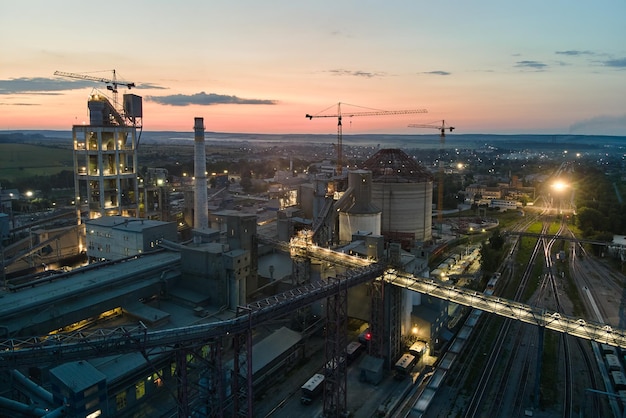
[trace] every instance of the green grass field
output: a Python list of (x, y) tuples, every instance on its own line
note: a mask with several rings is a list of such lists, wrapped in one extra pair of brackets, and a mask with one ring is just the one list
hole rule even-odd
[(73, 170), (73, 163), (72, 150), (38, 145), (7, 143), (0, 143), (0, 179), (4, 179), (12, 181), (18, 178), (40, 175), (49, 175), (57, 173), (63, 170)]

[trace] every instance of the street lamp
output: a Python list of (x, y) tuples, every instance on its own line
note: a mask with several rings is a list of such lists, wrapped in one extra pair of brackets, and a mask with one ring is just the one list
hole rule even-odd
[(557, 180), (556, 182), (552, 184), (552, 188), (557, 192), (560, 192), (564, 190), (568, 187), (567, 184), (560, 180)]
[(562, 212), (562, 201), (563, 193), (569, 186), (568, 184), (561, 180), (556, 180), (551, 186), (552, 188), (558, 196), (559, 201), (559, 205), (558, 212), (560, 215)]

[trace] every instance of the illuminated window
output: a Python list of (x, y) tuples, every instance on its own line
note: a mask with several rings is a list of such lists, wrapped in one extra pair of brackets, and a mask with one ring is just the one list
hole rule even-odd
[(116, 395), (116, 410), (119, 411), (123, 409), (127, 406), (127, 394), (124, 390), (124, 392), (121, 392)]
[(95, 394), (98, 390), (98, 386), (96, 385), (94, 385), (84, 391), (83, 397), (86, 398), (87, 398)]
[(97, 398), (85, 403), (85, 407), (88, 411), (89, 410), (93, 408), (99, 404), (99, 398), (98, 400)]
[(135, 387), (135, 391), (136, 399), (138, 400), (142, 398), (145, 394), (145, 381), (141, 380), (143, 381), (138, 382)]

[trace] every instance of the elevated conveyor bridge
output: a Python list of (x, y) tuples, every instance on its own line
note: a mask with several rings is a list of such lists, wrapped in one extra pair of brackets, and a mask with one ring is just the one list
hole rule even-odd
[(292, 251), (305, 253), (309, 256), (349, 267), (345, 274), (332, 278), (312, 282), (283, 293), (259, 300), (244, 307), (246, 315), (223, 321), (161, 330), (149, 330), (141, 322), (138, 326), (54, 334), (43, 337), (17, 338), (0, 341), (0, 369), (8, 369), (22, 366), (64, 362), (130, 352), (153, 350), (175, 350), (181, 346), (199, 344), (230, 334), (241, 333), (266, 321), (283, 316), (313, 302), (338, 293), (340, 289), (375, 280), (383, 280), (393, 285), (538, 326), (582, 338), (620, 347), (626, 349), (626, 331), (603, 324), (586, 321), (490, 295), (397, 271), (377, 263), (312, 245), (300, 245), (293, 241), (290, 246), (282, 246)]
[(384, 280), (395, 285), (463, 305), (502, 316), (573, 336), (611, 345), (626, 348), (626, 331), (621, 329), (615, 329), (608, 325), (586, 321), (582, 319), (565, 316), (557, 312), (550, 312), (544, 309), (463, 288), (456, 287), (429, 279), (417, 278), (408, 274), (389, 269), (383, 275)]

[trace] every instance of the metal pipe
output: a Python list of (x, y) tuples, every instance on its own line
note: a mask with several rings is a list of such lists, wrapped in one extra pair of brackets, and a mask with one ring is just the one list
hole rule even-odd
[(0, 397), (0, 408), (6, 409), (26, 415), (30, 416), (39, 417), (43, 416), (48, 413), (46, 410), (29, 405), (18, 402), (4, 397)]
[(54, 402), (52, 393), (51, 393), (31, 380), (29, 379), (17, 370), (13, 369), (11, 372), (13, 378), (20, 382), (24, 387), (38, 397), (50, 404), (53, 404)]

